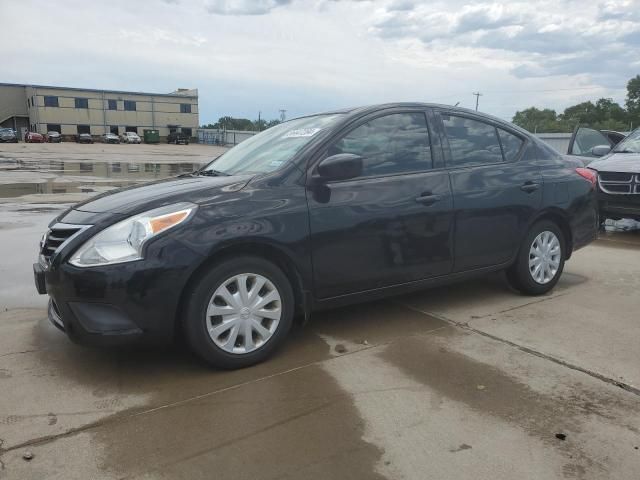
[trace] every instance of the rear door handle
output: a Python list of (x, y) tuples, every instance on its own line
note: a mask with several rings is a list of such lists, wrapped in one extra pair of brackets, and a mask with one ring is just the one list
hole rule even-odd
[(415, 202), (421, 203), (425, 205), (431, 205), (441, 200), (441, 196), (428, 193), (425, 193), (420, 196), (415, 198)]
[(537, 190), (540, 186), (539, 184), (531, 181), (529, 181), (525, 183), (519, 188), (523, 191), (527, 193), (532, 193)]

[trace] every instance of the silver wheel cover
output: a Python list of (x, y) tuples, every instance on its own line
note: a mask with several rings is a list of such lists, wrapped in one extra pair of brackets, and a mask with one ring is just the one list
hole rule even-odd
[(562, 254), (559, 240), (553, 232), (547, 231), (542, 231), (534, 240), (530, 248), (529, 255), (529, 269), (531, 276), (536, 283), (543, 285), (548, 283), (555, 278), (559, 268)]
[(207, 307), (206, 318), (206, 325), (209, 336), (216, 345), (227, 353), (236, 354), (246, 354), (259, 349), (264, 346), (277, 330), (282, 314), (282, 303), (280, 295), (274, 284), (268, 279), (258, 274), (250, 273), (242, 273), (227, 279), (218, 287), (210, 299)]

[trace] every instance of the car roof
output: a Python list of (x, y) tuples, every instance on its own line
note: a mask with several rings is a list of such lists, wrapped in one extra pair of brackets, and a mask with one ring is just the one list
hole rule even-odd
[(352, 116), (361, 116), (372, 113), (389, 109), (406, 108), (432, 108), (444, 110), (449, 112), (481, 117), (491, 121), (505, 126), (531, 137), (531, 133), (524, 129), (508, 121), (489, 114), (461, 107), (435, 103), (417, 102), (393, 102), (391, 103), (377, 104), (348, 108), (332, 110), (318, 113), (311, 115), (307, 115), (295, 118), (304, 118), (318, 115), (345, 114)]

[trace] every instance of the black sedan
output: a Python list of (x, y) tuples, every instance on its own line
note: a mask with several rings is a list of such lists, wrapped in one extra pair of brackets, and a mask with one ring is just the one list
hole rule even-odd
[(85, 143), (90, 144), (94, 143), (93, 137), (90, 134), (86, 133), (81, 133), (76, 136), (75, 139), (77, 143)]
[(595, 239), (597, 228), (596, 176), (592, 170), (575, 166), (524, 130), (502, 120), (460, 108), (406, 102), (345, 110), (295, 119), (273, 127), (241, 143), (198, 172), (104, 194), (70, 208), (53, 221), (44, 237), (34, 271), (38, 292), (50, 294), (49, 319), (77, 343), (115, 344), (142, 339), (166, 342), (181, 330), (194, 352), (214, 366), (236, 368), (260, 362), (282, 345), (295, 318), (307, 318), (316, 310), (373, 299), (505, 270), (512, 285), (525, 295), (541, 295), (553, 289), (572, 253)]

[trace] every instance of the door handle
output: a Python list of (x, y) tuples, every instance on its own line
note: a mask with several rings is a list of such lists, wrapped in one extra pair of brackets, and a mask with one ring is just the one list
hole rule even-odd
[(531, 181), (527, 181), (519, 188), (523, 191), (527, 193), (532, 193), (537, 190), (540, 186), (539, 184)]
[(436, 203), (441, 200), (441, 196), (428, 193), (425, 193), (420, 196), (416, 197), (415, 200), (416, 202), (421, 203), (428, 206), (433, 204)]

